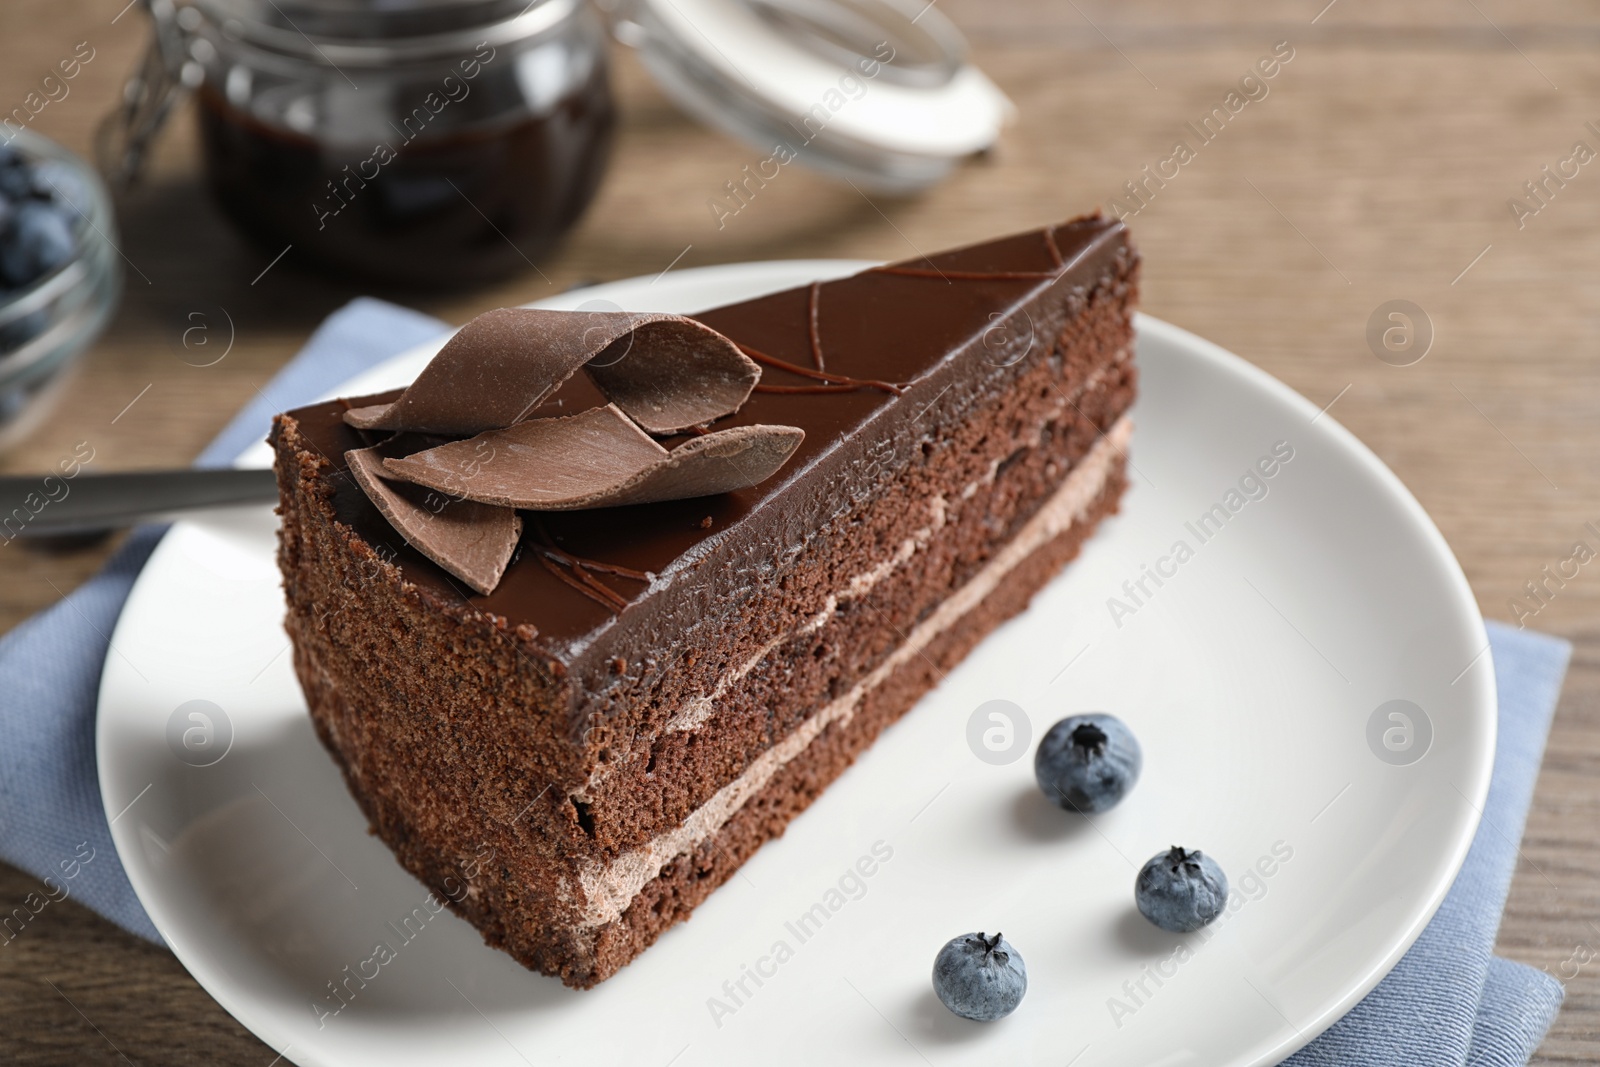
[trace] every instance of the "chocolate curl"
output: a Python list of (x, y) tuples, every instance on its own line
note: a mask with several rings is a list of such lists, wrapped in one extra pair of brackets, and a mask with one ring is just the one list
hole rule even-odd
[(691, 498), (719, 494), (759, 484), (777, 472), (804, 440), (804, 431), (794, 426), (752, 425), (717, 431), (693, 438), (670, 452), (668, 459), (607, 494), (604, 503), (584, 506), (609, 506)]
[(658, 435), (674, 434), (736, 412), (748, 398), (762, 374), (759, 366), (723, 335), (693, 320), (680, 317), (665, 317), (640, 325), (629, 337), (621, 338), (585, 365), (585, 372), (606, 397), (647, 432)]
[(753, 486), (773, 475), (793, 453), (805, 435), (797, 427), (747, 426), (700, 435), (669, 452), (638, 428), (615, 404), (567, 417), (537, 419), (384, 462), (388, 475), (495, 506), (544, 511), (578, 510), (711, 495)]
[(385, 462), (386, 475), (485, 503), (542, 510), (544, 501), (573, 499), (591, 493), (595, 487), (620, 483), (669, 456), (668, 451), (641, 430), (612, 404), (570, 416), (534, 419), (463, 441), (452, 442)]
[(744, 403), (760, 376), (760, 369), (723, 335), (692, 319), (668, 314), (502, 308), (477, 316), (449, 340), (418, 377), (393, 403), (351, 409), (344, 416), (348, 424), (364, 430), (405, 431), (464, 436), (517, 425), (581, 367), (614, 404), (650, 433), (669, 434), (733, 413)]
[(434, 494), (421, 492), (418, 487), (390, 481), (391, 476), (383, 469), (379, 447), (348, 451), (344, 454), (352, 476), (376, 507), (411, 546), (481, 594), (489, 594), (498, 583), (519, 542), (523, 521), (514, 510), (463, 499), (448, 499), (430, 508), (425, 501)]

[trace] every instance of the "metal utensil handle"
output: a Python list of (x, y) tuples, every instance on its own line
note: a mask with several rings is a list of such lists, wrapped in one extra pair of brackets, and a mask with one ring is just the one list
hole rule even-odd
[(127, 526), (162, 515), (207, 507), (276, 502), (278, 494), (273, 470), (189, 469), (98, 474), (81, 473), (74, 477), (50, 476), (0, 476), (0, 544), (22, 537), (91, 532)]

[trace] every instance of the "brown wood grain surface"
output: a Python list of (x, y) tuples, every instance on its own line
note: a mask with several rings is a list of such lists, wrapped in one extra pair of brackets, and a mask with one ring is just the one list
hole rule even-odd
[[(598, 201), (560, 252), (516, 279), (474, 293), (377, 292), (453, 321), (589, 281), (720, 262), (810, 256), (898, 257), (1009, 231), (1104, 204), (1169, 154), (1185, 122), (1206, 114), (1256, 59), (1288, 40), (1295, 56), (1254, 100), (1131, 219), (1146, 257), (1145, 309), (1244, 355), (1334, 414), (1396, 471), (1428, 510), (1459, 557), (1486, 617), (1514, 620), (1513, 600), (1600, 518), (1600, 166), (1585, 167), (1520, 227), (1507, 202), (1582, 139), (1600, 148), (1586, 121), (1600, 122), (1600, 13), (1590, 3), (1480, 0), (1155, 3), (1151, 0), (944, 0), (942, 7), (971, 35), (976, 59), (1014, 99), (1020, 116), (997, 150), (918, 198), (873, 197), (791, 167), (719, 230), (706, 202), (758, 154), (679, 115), (626, 54), (617, 65), (625, 118), (614, 163)], [(161, 145), (150, 182), (121, 206), (121, 249), (129, 269), (122, 307), (47, 424), (0, 460), (0, 473), (43, 469), (88, 440), (97, 470), (185, 464), (333, 309), (367, 288), (275, 267), (257, 280), (269, 258), (232, 233), (200, 188), (192, 115), (183, 113)], [(0, 953), (0, 1062), (270, 1065), (276, 1056), (215, 1004), (167, 952), (145, 945), (71, 901), (49, 907)], [(1600, 962), (1571, 962), (1600, 952), (1600, 564), (1587, 566), (1526, 621), (1576, 645), (1498, 946), (1500, 953), (1567, 977), (1567, 1003), (1537, 1063), (1600, 1061)], [(9, 0), (0, 11), (0, 109), (8, 110), (81, 40), (96, 51), (67, 98), (46, 107), (33, 126), (82, 152), (145, 40), (143, 14), (117, 0)], [(92, 574), (110, 546), (56, 555), (11, 545), (0, 550), (0, 631), (8, 630)], [(1393, 298), (1420, 304), (1435, 330), (1428, 357), (1407, 368), (1380, 363), (1365, 341), (1369, 315)], [(198, 369), (177, 358), (189, 314), (226, 307), (236, 326), (235, 346), (220, 364)], [(22, 900), (38, 883), (0, 865), (0, 901)]]

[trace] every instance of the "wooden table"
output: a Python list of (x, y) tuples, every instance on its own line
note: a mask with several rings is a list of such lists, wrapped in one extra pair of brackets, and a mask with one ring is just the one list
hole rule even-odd
[[(718, 262), (804, 256), (900, 257), (1039, 223), (1104, 203), (1168, 155), (1185, 122), (1206, 114), (1255, 60), (1286, 39), (1295, 57), (1211, 144), (1152, 196), (1132, 221), (1146, 256), (1145, 308), (1244, 355), (1331, 411), (1394, 469), (1427, 508), (1459, 556), (1487, 617), (1513, 620), (1512, 599), (1581, 539), (1600, 547), (1582, 523), (1600, 520), (1600, 383), (1593, 337), (1600, 320), (1600, 165), (1585, 168), (1520, 227), (1507, 203), (1581, 139), (1600, 147), (1586, 120), (1600, 120), (1600, 14), (1574, 1), (1434, 0), (1382, 6), (1363, 0), (1162, 4), (1146, 0), (945, 0), (943, 7), (971, 34), (977, 59), (1017, 102), (1021, 118), (994, 153), (921, 198), (873, 198), (790, 167), (720, 231), (705, 202), (757, 154), (680, 116), (627, 56), (619, 61), (624, 130), (603, 194), (562, 251), (522, 277), (471, 295), (381, 293), (453, 321), (585, 281)], [(0, 459), (0, 472), (42, 469), (89, 440), (96, 470), (186, 463), (331, 311), (364, 289), (278, 268), (258, 277), (268, 260), (231, 232), (200, 190), (190, 117), (180, 116), (160, 150), (151, 184), (123, 206), (121, 248), (130, 264), (123, 306), (56, 413), (26, 444)], [(267, 1066), (275, 1055), (220, 1009), (172, 959), (71, 902), (49, 908), (0, 954), (0, 1061), (23, 1063), (208, 1063)], [(1600, 932), (1600, 563), (1588, 565), (1528, 622), (1574, 641), (1575, 652), (1500, 938), (1499, 952), (1559, 974)], [(33, 125), (81, 151), (144, 41), (143, 17), (117, 0), (9, 0), (0, 16), (0, 103), (8, 110), (81, 40), (96, 51), (66, 99), (48, 106)], [(108, 548), (53, 556), (11, 545), (0, 553), (0, 631), (14, 626), (94, 572)], [(1600, 964), (1588, 963), (1567, 984), (1567, 1004), (1537, 1062), (1600, 1060)], [(1422, 306), (1436, 334), (1427, 358), (1403, 369), (1378, 361), (1364, 337), (1374, 309), (1397, 298)], [(213, 367), (192, 368), (174, 355), (191, 312), (226, 307), (238, 330), (232, 353)], [(37, 883), (0, 866), (0, 900), (20, 901)]]

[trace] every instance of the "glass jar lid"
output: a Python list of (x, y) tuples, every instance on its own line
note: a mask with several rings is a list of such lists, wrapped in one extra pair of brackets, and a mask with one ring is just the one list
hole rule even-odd
[(315, 38), (370, 39), (416, 37), (487, 24), (509, 18), (534, 6), (523, 0), (309, 0), (193, 0), (208, 16), (219, 22), (234, 21), (248, 32), (252, 28), (278, 29)]
[(637, 49), (646, 67), (673, 100), (703, 121), (745, 141), (781, 165), (792, 159), (880, 191), (903, 192), (924, 188), (942, 178), (961, 159), (989, 148), (1014, 112), (1009, 99), (968, 60), (961, 33), (928, 0), (613, 0), (609, 7), (617, 39)]
[(207, 20), (231, 37), (268, 50), (337, 66), (381, 67), (469, 50), (482, 41), (497, 47), (536, 34), (568, 17), (579, 0), (282, 0), (179, 0), (178, 19), (185, 30), (194, 30)]

